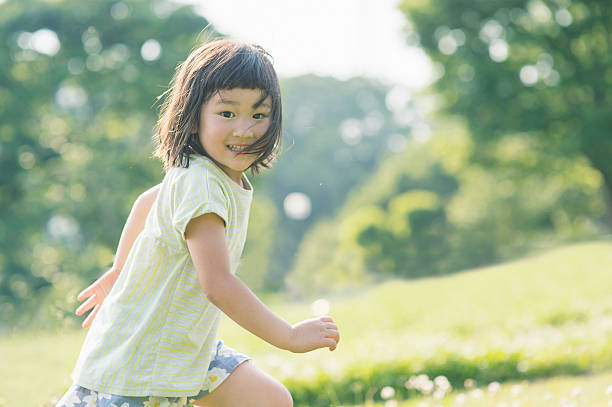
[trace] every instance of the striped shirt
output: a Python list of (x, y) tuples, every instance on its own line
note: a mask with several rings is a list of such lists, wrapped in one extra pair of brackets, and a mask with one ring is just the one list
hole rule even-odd
[(100, 309), (87, 335), (72, 376), (75, 383), (86, 388), (100, 392), (126, 396), (192, 396), (204, 389), (206, 372), (215, 353), (216, 337), (221, 311), (209, 301), (202, 290), (185, 241), (184, 232), (189, 220), (205, 213), (215, 213), (225, 221), (226, 237), (232, 274), (236, 272), (245, 241), (253, 188), (244, 174), (243, 181), (248, 189), (242, 188), (209, 159), (200, 155), (191, 155), (189, 168), (174, 167), (167, 172), (161, 185), (157, 199), (148, 215), (144, 229), (136, 239), (118, 279)]

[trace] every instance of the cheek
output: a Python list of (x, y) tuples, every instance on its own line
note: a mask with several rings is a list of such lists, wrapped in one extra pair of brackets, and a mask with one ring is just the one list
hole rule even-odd
[(270, 121), (266, 121), (266, 122), (261, 123), (256, 126), (257, 132), (257, 133), (260, 137), (264, 135), (268, 130), (270, 126)]

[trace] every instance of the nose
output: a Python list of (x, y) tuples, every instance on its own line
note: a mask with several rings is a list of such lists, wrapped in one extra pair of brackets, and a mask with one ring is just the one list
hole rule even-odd
[(234, 137), (235, 136), (248, 137), (252, 137), (254, 133), (253, 132), (254, 123), (248, 120), (245, 121), (242, 121), (238, 123), (233, 132)]

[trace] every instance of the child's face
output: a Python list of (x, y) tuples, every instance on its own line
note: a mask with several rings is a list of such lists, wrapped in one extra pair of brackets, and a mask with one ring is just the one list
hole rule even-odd
[(251, 89), (233, 88), (235, 89), (217, 91), (201, 108), (200, 121), (198, 132), (201, 144), (209, 155), (223, 171), (240, 184), (242, 174), (258, 157), (254, 154), (240, 154), (240, 149), (253, 143), (265, 134), (270, 125), (271, 97), (269, 96), (255, 108), (255, 104), (262, 98), (262, 91), (258, 89)]

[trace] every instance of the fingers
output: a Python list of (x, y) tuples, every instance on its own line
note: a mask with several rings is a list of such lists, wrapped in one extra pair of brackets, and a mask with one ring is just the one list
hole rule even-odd
[(94, 285), (90, 285), (90, 286), (86, 288), (78, 294), (77, 299), (80, 301), (84, 300), (87, 297), (93, 294), (94, 288), (95, 288)]
[(93, 307), (97, 304), (97, 296), (93, 295), (84, 303), (79, 306), (76, 311), (76, 315), (81, 315)]
[(339, 343), (340, 337), (337, 325), (334, 323), (332, 318), (328, 316), (323, 316), (318, 319), (322, 322), (326, 322), (325, 327), (327, 330), (329, 335), (326, 336), (326, 338), (330, 338), (334, 342), (328, 342), (327, 346), (329, 347), (330, 351), (334, 351)]
[(91, 313), (90, 313), (82, 324), (83, 329), (84, 328), (88, 328), (91, 324), (93, 321), (100, 307), (100, 304), (97, 304)]

